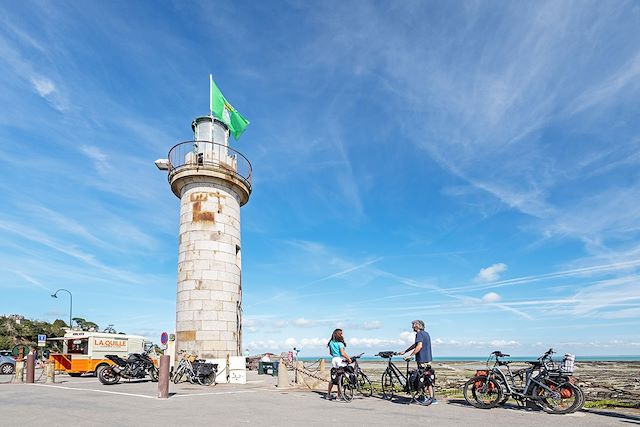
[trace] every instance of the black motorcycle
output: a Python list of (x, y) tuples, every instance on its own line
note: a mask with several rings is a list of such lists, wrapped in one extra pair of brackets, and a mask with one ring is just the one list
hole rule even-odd
[(131, 353), (126, 360), (116, 355), (106, 355), (105, 357), (116, 364), (100, 370), (98, 376), (101, 383), (107, 385), (112, 385), (118, 383), (121, 378), (130, 379), (143, 379), (148, 374), (152, 381), (158, 382), (158, 369), (153, 362), (148, 351), (143, 353)]

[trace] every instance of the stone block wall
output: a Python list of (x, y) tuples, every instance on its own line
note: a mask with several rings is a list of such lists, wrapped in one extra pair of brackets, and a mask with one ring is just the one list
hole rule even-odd
[(205, 359), (220, 358), (229, 355), (236, 356), (241, 354), (241, 294), (240, 199), (236, 193), (218, 182), (207, 182), (192, 182), (184, 186), (181, 197), (177, 295), (176, 350), (192, 352)]

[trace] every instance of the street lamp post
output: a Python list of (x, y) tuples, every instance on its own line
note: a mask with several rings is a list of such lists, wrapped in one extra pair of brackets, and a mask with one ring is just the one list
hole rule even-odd
[(58, 292), (63, 291), (67, 292), (69, 294), (70, 298), (70, 305), (69, 324), (69, 328), (72, 328), (72, 293), (66, 289), (59, 289), (53, 294), (51, 294), (52, 299), (53, 298), (57, 298), (57, 296)]

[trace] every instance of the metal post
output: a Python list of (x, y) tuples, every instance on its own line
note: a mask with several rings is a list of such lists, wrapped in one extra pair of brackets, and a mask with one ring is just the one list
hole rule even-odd
[(169, 375), (170, 355), (160, 355), (159, 367), (158, 390), (158, 398), (164, 399), (168, 398), (169, 392)]
[(69, 328), (72, 328), (72, 308), (73, 304), (72, 302), (73, 298), (72, 297), (72, 293), (66, 289), (60, 289), (50, 296), (53, 298), (57, 298), (57, 293), (61, 291), (63, 291), (67, 292), (70, 296), (70, 305), (69, 324)]
[(26, 375), (26, 382), (29, 383), (34, 383), (35, 373), (35, 355), (31, 352), (30, 352), (27, 357), (26, 370), (27, 370)]

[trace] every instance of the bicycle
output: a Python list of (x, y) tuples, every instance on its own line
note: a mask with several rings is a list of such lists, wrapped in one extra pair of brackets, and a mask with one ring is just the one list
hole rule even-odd
[[(573, 372), (573, 363), (567, 364), (565, 359), (561, 368), (556, 368), (551, 357), (554, 349), (550, 349), (537, 360), (526, 362), (532, 366), (515, 371), (511, 371), (510, 361), (505, 361), (500, 359), (511, 356), (498, 351), (492, 352), (487, 360), (487, 371), (477, 371), (475, 376), (466, 382), (463, 388), (463, 393), (466, 401), (472, 406), (482, 409), (489, 409), (505, 404), (509, 398), (515, 399), (518, 405), (523, 406), (527, 401), (531, 401), (547, 413), (558, 414), (565, 414), (577, 411), (584, 405), (584, 392), (574, 384), (572, 377), (568, 374)], [(506, 366), (506, 373), (500, 368)], [(519, 384), (515, 383), (517, 377)], [(493, 360), (493, 366), (489, 366)]]
[(373, 393), (373, 389), (372, 384), (368, 377), (362, 370), (359, 365), (358, 360), (365, 354), (363, 353), (358, 355), (351, 358), (353, 362), (354, 375), (356, 376), (356, 389), (359, 393), (365, 397), (370, 397)]
[(358, 359), (362, 357), (364, 353), (350, 358), (353, 364), (338, 368), (332, 368), (332, 379), (338, 386), (343, 400), (347, 402), (352, 401), (355, 391), (356, 391), (365, 397), (370, 397), (373, 393), (372, 383), (366, 375), (361, 369), (358, 363)]
[(186, 376), (186, 378), (190, 383), (208, 386), (216, 384), (217, 364), (207, 363), (203, 360), (197, 359), (195, 355), (191, 355), (184, 353), (171, 378), (174, 383), (177, 384)]
[(411, 395), (410, 403), (414, 402), (423, 405), (427, 406), (431, 404), (435, 396), (431, 396), (428, 389), (435, 384), (435, 373), (429, 364), (427, 367), (420, 367), (416, 370), (409, 370), (410, 359), (407, 360), (406, 373), (401, 372), (399, 368), (391, 360), (400, 353), (389, 351), (377, 353), (377, 356), (388, 359), (388, 365), (382, 375), (382, 397), (387, 400), (392, 400), (395, 395), (403, 392)]

